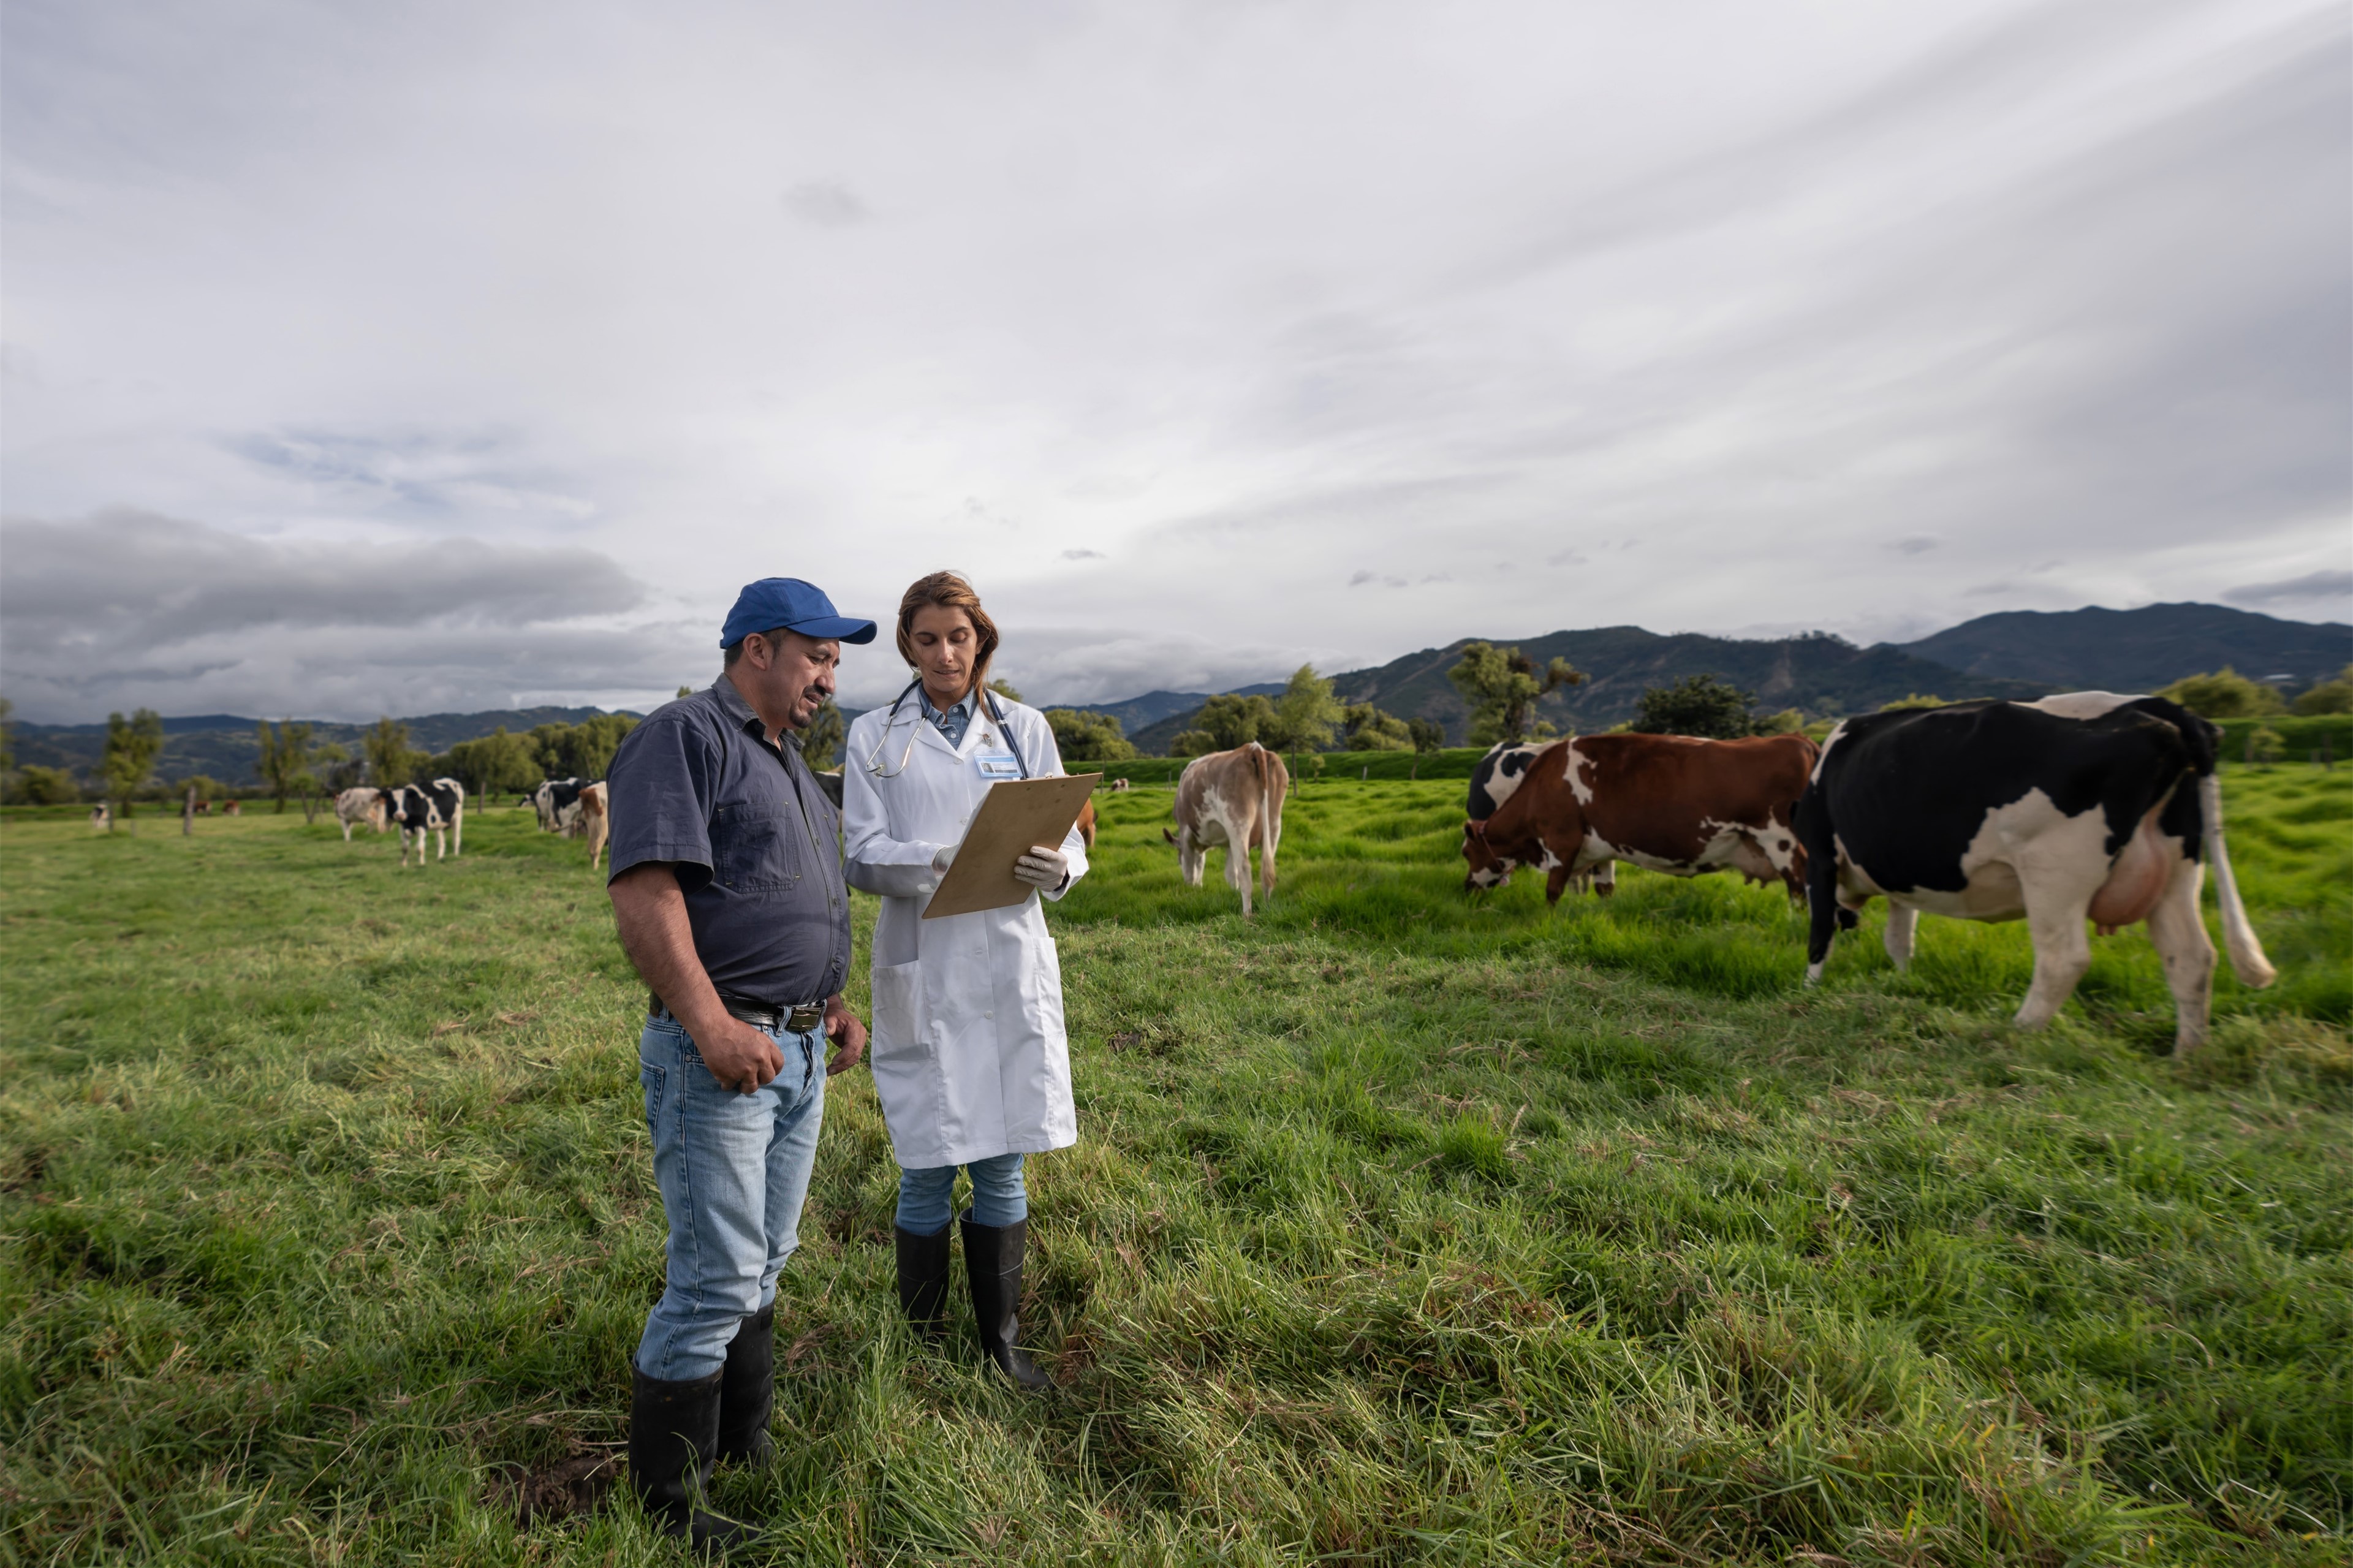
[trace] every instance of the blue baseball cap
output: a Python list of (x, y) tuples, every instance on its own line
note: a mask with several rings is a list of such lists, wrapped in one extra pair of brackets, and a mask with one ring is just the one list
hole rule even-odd
[(811, 638), (860, 644), (871, 642), (877, 635), (876, 622), (840, 616), (826, 593), (804, 580), (774, 576), (744, 585), (724, 624), (719, 646), (723, 649), (733, 646), (746, 636), (782, 628)]

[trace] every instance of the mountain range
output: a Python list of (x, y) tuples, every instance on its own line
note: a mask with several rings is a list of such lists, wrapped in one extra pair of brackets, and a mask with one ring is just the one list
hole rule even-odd
[[(2224, 667), (2297, 690), (2353, 664), (2353, 625), (2298, 622), (2206, 604), (2170, 604), (2122, 611), (2092, 607), (2067, 612), (2008, 612), (1988, 615), (1910, 643), (1861, 647), (1824, 632), (1764, 640), (1654, 633), (1634, 626), (1565, 630), (1523, 639), (1465, 638), (1333, 677), (1335, 696), (1441, 724), (1452, 744), (1466, 740), (1467, 712), (1447, 673), (1473, 639), (1516, 645), (1540, 666), (1564, 657), (1588, 679), (1546, 696), (1537, 712), (1565, 729), (1599, 730), (1634, 716), (1643, 690), (1696, 674), (1713, 675), (1753, 692), (1761, 710), (1800, 709), (1810, 717), (1866, 711), (1906, 696), (2031, 698), (2061, 689), (2152, 690), (2189, 674)], [(251, 781), (257, 749), (254, 719), (217, 714), (167, 719), (159, 776), (174, 779), (200, 773), (230, 784)], [(1157, 690), (1113, 702), (1070, 706), (1114, 716), (1144, 753), (1165, 753), (1213, 693)], [(407, 718), (413, 744), (436, 752), (501, 727), (518, 732), (549, 722), (579, 723), (602, 709), (543, 707)], [(67, 768), (88, 775), (102, 752), (105, 724), (48, 725), (23, 722), (11, 725), (18, 763)], [(355, 749), (368, 725), (315, 722), (312, 740)], [(1239, 695), (1279, 694), (1282, 681), (1237, 688)]]
[[(1536, 710), (1564, 729), (1602, 729), (1634, 717), (1643, 690), (1704, 673), (1750, 690), (1763, 710), (1802, 709), (1810, 717), (1866, 711), (1907, 696), (2031, 698), (2063, 689), (2152, 690), (2190, 674), (2231, 666), (2255, 678), (2276, 677), (2291, 691), (2328, 678), (2353, 661), (2353, 625), (2296, 622), (2222, 606), (2179, 603), (2120, 611), (2094, 607), (2068, 612), (2009, 612), (1982, 616), (1918, 641), (1862, 647), (1824, 632), (1775, 639), (1736, 639), (1692, 634), (1662, 635), (1632, 626), (1560, 631), (1515, 642), (1540, 667), (1563, 657), (1589, 679), (1547, 695)], [(1334, 677), (1335, 694), (1348, 702), (1371, 702), (1400, 717), (1430, 719), (1443, 726), (1451, 744), (1467, 739), (1468, 711), (1447, 675), (1471, 640), (1466, 638)], [(1167, 711), (1127, 731), (1142, 752), (1163, 754), (1198, 711), (1203, 695), (1191, 707)]]

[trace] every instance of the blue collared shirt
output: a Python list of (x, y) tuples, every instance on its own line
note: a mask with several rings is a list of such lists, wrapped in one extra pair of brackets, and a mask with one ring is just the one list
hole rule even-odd
[(934, 724), (953, 747), (960, 745), (976, 710), (977, 699), (976, 691), (969, 691), (944, 713), (929, 702), (927, 691), (918, 689), (923, 719)]
[(774, 1005), (794, 1005), (826, 998), (842, 990), (850, 959), (850, 929), (841, 861), (839, 816), (800, 754), (798, 736), (787, 731), (781, 745), (771, 744), (756, 713), (723, 674), (708, 689), (662, 706), (624, 738), (608, 772), (612, 826), (610, 879), (648, 861), (670, 864), (685, 899), (697, 954), (716, 989), (734, 996)]

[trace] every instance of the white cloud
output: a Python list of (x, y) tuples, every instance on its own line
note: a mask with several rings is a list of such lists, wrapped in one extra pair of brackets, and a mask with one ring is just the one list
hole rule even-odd
[[(611, 694), (667, 692), (748, 578), (800, 574), (871, 616), (924, 570), (969, 568), (1007, 632), (1040, 650), (1024, 689), (1072, 700), (1363, 663), (1453, 638), (1595, 624), (1931, 628), (1983, 610), (2211, 597), (2217, 584), (2286, 584), (2342, 559), (2353, 464), (2353, 191), (2342, 9), (2295, 0), (1689, 8), (1314, 1), (1282, 7), (1015, 3), (970, 14), (892, 1), (804, 12), (706, 0), (653, 14), (451, 2), (353, 12), (262, 0), (244, 27), (156, 3), (83, 7), (28, 0), (7, 10), (0, 149), (8, 268), (0, 448), (10, 510), (102, 535), (108, 508), (190, 519), (263, 546), (322, 543), (386, 570), (388, 540), (480, 549), (591, 552), (642, 596), (543, 624), (485, 616), (432, 670), (354, 661), (337, 699), (370, 711), (421, 706), (414, 688), (504, 692), (503, 634), (536, 679), (574, 658)], [(189, 601), (210, 618), (168, 659), (90, 649), (55, 701), (169, 703), (305, 689), (303, 639), (224, 585)], [(35, 623), (8, 632), (6, 679), (63, 665)], [(855, 651), (845, 679), (890, 694), (895, 658)], [(2334, 614), (2327, 594), (2262, 600), (2284, 614)], [(594, 658), (547, 626), (641, 650)]]

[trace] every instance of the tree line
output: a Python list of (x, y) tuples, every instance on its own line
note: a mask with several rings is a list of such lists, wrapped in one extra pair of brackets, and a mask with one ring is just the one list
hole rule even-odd
[[(384, 716), (362, 736), (356, 757), (342, 743), (314, 742), (312, 724), (293, 720), (257, 724), (256, 775), (280, 814), (293, 802), (313, 816), (324, 799), (363, 782), (389, 788), (424, 778), (455, 776), (474, 797), (528, 790), (548, 777), (603, 778), (621, 741), (639, 721), (628, 714), (603, 714), (576, 724), (552, 722), (518, 734), (501, 728), (436, 754), (415, 746), (407, 723)], [(1209, 699), (1172, 742), (1172, 755), (1193, 756), (1256, 742), (1278, 752), (1439, 751), (1446, 739), (1441, 725), (1423, 717), (1399, 718), (1368, 703), (1336, 699), (1333, 681), (1303, 664), (1278, 696), (1226, 694)], [(1589, 678), (1557, 658), (1540, 670), (1520, 648), (1472, 641), (1448, 673), (1469, 711), (1469, 741), (1475, 746), (1556, 738), (1561, 730), (1535, 711), (1542, 698)], [(1626, 731), (1725, 739), (1802, 731), (1820, 738), (1835, 721), (1790, 710), (1760, 713), (1754, 694), (1706, 673), (1646, 690)], [(2186, 677), (2156, 693), (2211, 720), (2353, 714), (2353, 666), (2289, 700), (2274, 687), (2225, 668)], [(111, 713), (96, 783), (117, 814), (131, 816), (139, 798), (159, 786), (153, 772), (166, 736), (156, 711), (142, 709)], [(1057, 707), (1043, 711), (1067, 763), (1111, 763), (1138, 754), (1114, 715)], [(87, 798), (83, 785), (66, 768), (16, 767), (7, 720), (13, 705), (0, 698), (0, 770), (12, 798), (34, 805), (69, 804)], [(839, 708), (828, 700), (801, 739), (804, 756), (818, 771), (839, 767), (847, 728)], [(171, 786), (208, 800), (234, 793), (218, 781), (195, 773)], [(1945, 706), (1936, 694), (1912, 694), (1881, 710)], [(1009, 699), (1023, 700), (1010, 682), (999, 678), (989, 686)]]

